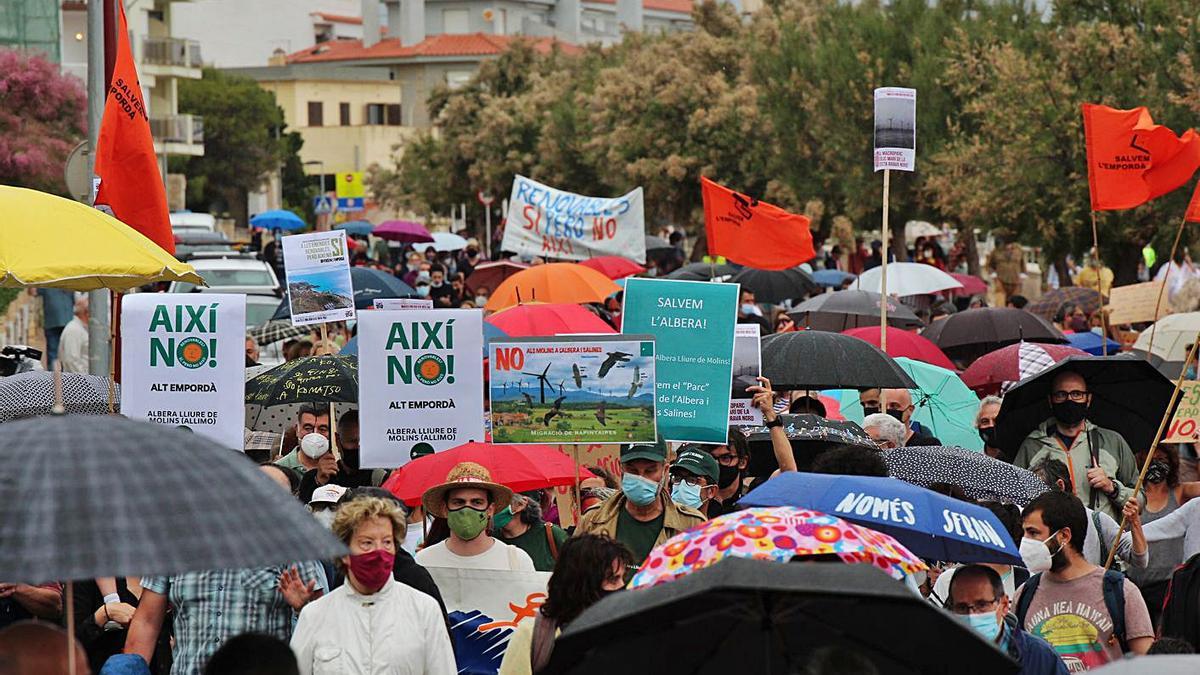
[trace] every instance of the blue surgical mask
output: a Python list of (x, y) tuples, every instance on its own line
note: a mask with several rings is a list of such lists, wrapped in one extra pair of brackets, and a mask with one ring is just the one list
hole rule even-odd
[(416, 290), (419, 296), (424, 297), (428, 297), (430, 293), (430, 287), (426, 285), (421, 284), (416, 287)]
[(994, 642), (998, 637), (1000, 630), (1000, 624), (994, 611), (982, 613), (963, 615), (958, 615), (958, 618), (963, 621), (978, 633), (986, 639)]
[(761, 310), (754, 304), (745, 303), (740, 306), (740, 310), (742, 314), (747, 315), (756, 315), (761, 316)]
[(671, 494), (671, 498), (675, 503), (695, 509), (699, 509), (703, 503), (700, 495), (702, 487), (698, 486), (694, 486), (684, 481), (680, 481), (674, 485)]
[(626, 472), (622, 478), (621, 488), (626, 497), (637, 506), (646, 506), (652, 503), (658, 494), (659, 483)]

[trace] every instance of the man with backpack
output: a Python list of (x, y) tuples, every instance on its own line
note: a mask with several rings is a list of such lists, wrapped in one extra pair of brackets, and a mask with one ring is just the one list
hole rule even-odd
[(1082, 502), (1074, 496), (1059, 492), (1046, 492), (1030, 502), (1023, 513), (1024, 537), (1020, 547), (1022, 557), (1033, 576), (1018, 589), (1014, 613), (1019, 626), (1050, 643), (1072, 672), (1098, 667), (1129, 654), (1145, 654), (1153, 642), (1154, 634), (1147, 609), (1138, 589), (1119, 572), (1105, 570), (1087, 561), (1083, 554), (1083, 534), (1087, 528), (1087, 516)]

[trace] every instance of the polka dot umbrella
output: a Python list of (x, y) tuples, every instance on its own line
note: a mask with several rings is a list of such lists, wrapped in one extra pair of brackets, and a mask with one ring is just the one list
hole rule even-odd
[(737, 557), (784, 562), (800, 557), (835, 555), (844, 562), (871, 564), (899, 580), (928, 567), (919, 558), (889, 535), (818, 512), (794, 507), (749, 508), (716, 518), (675, 536), (653, 550), (628, 586), (632, 589), (643, 588), (670, 581), (713, 564), (727, 557)]

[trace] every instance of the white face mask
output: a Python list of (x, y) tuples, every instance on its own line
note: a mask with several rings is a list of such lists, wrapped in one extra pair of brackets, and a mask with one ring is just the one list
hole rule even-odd
[(1026, 568), (1031, 574), (1046, 572), (1052, 568), (1052, 556), (1047, 544), (1059, 533), (1057, 531), (1044, 541), (1023, 537), (1019, 549)]
[(475, 302), (478, 307), (482, 307), (486, 304), (488, 300), (488, 296), (475, 296)]
[(314, 511), (313, 514), (314, 518), (328, 529), (332, 530), (332, 525), (337, 512), (330, 508), (326, 508), (319, 511)]

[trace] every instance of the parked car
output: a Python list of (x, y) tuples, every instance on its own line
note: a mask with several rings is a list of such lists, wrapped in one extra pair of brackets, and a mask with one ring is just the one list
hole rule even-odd
[(176, 258), (183, 261), (215, 254), (220, 257), (226, 254), (237, 254), (232, 243), (223, 233), (204, 230), (189, 230), (182, 233), (175, 233)]
[[(267, 263), (250, 256), (233, 254), (227, 256), (194, 258), (190, 262), (196, 271), (206, 282), (210, 292), (240, 292), (250, 294), (281, 296), (281, 289), (274, 271)], [(172, 282), (168, 292), (202, 292), (199, 287), (189, 282)]]
[(214, 232), (216, 228), (216, 220), (212, 215), (205, 213), (196, 213), (187, 211), (169, 213), (169, 217), (173, 232), (177, 235), (196, 232)]

